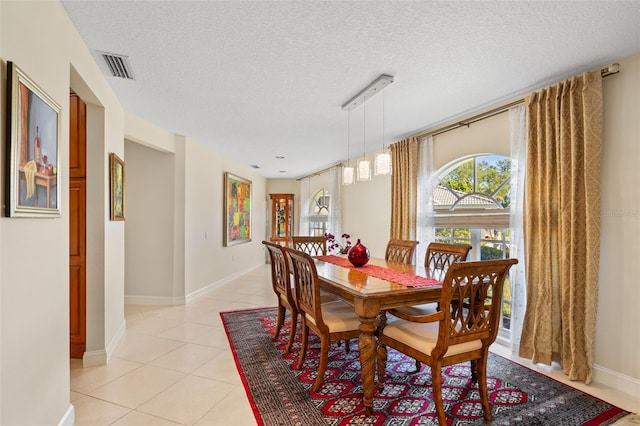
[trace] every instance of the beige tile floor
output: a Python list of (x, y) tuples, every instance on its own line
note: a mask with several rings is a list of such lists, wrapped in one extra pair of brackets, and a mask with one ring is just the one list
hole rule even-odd
[[(71, 360), (71, 400), (75, 410), (75, 424), (96, 426), (107, 425), (209, 425), (240, 426), (256, 424), (230, 350), (219, 312), (275, 305), (275, 297), (271, 289), (269, 267), (261, 267), (189, 304), (178, 306), (127, 305), (125, 310), (127, 325), (126, 334), (107, 365), (84, 368), (79, 360)], [(640, 413), (640, 400), (597, 385), (578, 385), (581, 389), (630, 411)], [(566, 382), (560, 370), (541, 367), (540, 371)], [(508, 356), (508, 350), (495, 345), (498, 353)]]

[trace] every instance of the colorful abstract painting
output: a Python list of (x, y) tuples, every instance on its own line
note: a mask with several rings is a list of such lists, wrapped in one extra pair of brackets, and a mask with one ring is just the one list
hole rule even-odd
[(251, 241), (251, 181), (250, 181), (227, 172), (225, 172), (225, 221), (224, 246), (228, 246)]

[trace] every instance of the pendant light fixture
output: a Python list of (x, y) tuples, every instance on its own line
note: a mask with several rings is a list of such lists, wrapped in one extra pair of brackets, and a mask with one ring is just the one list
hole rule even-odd
[(391, 155), (385, 148), (384, 142), (385, 130), (384, 126), (385, 108), (385, 96), (383, 92), (382, 107), (382, 152), (375, 155), (375, 159), (374, 166), (374, 176), (381, 176), (390, 175), (392, 171)]
[(355, 183), (354, 174), (354, 168), (350, 166), (350, 115), (351, 111), (348, 111), (348, 151), (347, 166), (343, 167), (342, 174), (342, 184), (346, 186), (347, 185), (351, 185)]
[(363, 159), (358, 162), (357, 175), (357, 181), (367, 181), (371, 180), (371, 168), (370, 161), (367, 160), (366, 155), (366, 97), (363, 103)]
[[(394, 77), (389, 75), (382, 74), (356, 95), (348, 101), (342, 105), (342, 109), (350, 111), (363, 104), (363, 124), (364, 128), (363, 135), (363, 144), (364, 148), (363, 159), (357, 163), (357, 181), (367, 181), (371, 179), (371, 163), (366, 157), (366, 116), (365, 105), (366, 101), (379, 92), (394, 81)], [(383, 101), (383, 108), (382, 127), (383, 133), (382, 137), (383, 153), (376, 155), (375, 168), (376, 175), (382, 175), (391, 173), (391, 161), (390, 154), (384, 149), (384, 98)], [(343, 185), (345, 180), (343, 171)]]

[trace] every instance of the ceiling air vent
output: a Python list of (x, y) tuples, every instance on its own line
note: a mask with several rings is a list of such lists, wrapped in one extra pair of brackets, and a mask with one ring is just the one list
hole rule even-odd
[(134, 80), (135, 79), (130, 62), (129, 61), (128, 56), (104, 52), (96, 52), (104, 61), (108, 70), (114, 78), (115, 77)]

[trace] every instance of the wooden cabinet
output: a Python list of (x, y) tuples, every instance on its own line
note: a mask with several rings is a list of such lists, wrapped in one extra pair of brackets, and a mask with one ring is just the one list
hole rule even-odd
[(271, 241), (278, 244), (287, 246), (293, 233), (294, 194), (270, 194), (272, 206), (271, 215), (272, 230), (271, 235)]

